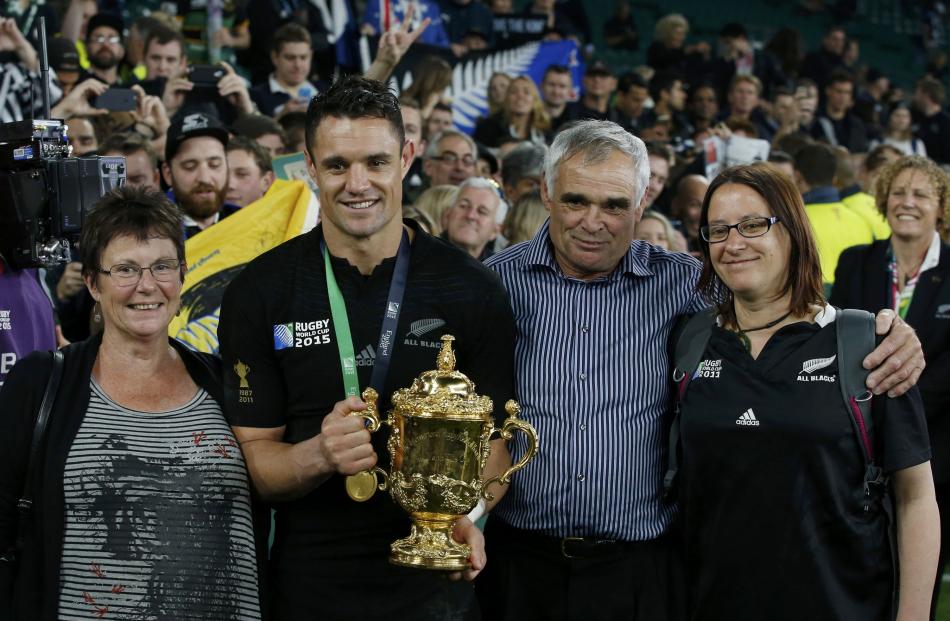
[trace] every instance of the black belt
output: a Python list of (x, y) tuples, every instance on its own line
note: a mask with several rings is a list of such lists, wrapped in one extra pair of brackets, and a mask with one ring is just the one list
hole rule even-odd
[(592, 537), (560, 537), (547, 535), (534, 531), (519, 529), (508, 525), (497, 519), (489, 518), (487, 538), (498, 537), (548, 553), (568, 559), (595, 559), (628, 554), (656, 544), (664, 538), (642, 541), (626, 541)]

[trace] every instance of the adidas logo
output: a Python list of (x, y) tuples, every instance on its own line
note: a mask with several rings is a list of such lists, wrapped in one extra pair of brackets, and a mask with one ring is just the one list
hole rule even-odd
[(758, 426), (761, 424), (755, 416), (753, 410), (749, 407), (736, 421), (736, 425), (743, 426)]
[(364, 349), (355, 356), (356, 360), (356, 365), (360, 367), (367, 366), (372, 366), (375, 364), (376, 352), (372, 345), (367, 345)]

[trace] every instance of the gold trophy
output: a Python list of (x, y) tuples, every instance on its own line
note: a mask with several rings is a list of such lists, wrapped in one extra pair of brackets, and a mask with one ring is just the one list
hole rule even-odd
[[(347, 478), (346, 489), (353, 500), (362, 501), (372, 496), (376, 489), (388, 490), (399, 505), (410, 514), (412, 522), (410, 535), (391, 544), (390, 562), (402, 566), (457, 571), (469, 568), (470, 546), (452, 539), (454, 523), (473, 509), (481, 498), (493, 499), (487, 488), (491, 483), (508, 484), (513, 474), (524, 467), (537, 454), (538, 440), (534, 427), (517, 417), (521, 407), (511, 399), (504, 406), (509, 416), (499, 430), (493, 427), (491, 398), (475, 394), (473, 382), (456, 370), (451, 335), (445, 335), (437, 358), (438, 370), (423, 372), (410, 387), (398, 390), (392, 397), (393, 408), (384, 422), (392, 428), (387, 447), (391, 457), (391, 472), (387, 473), (378, 467)], [(496, 430), (504, 440), (511, 440), (513, 430), (520, 430), (528, 436), (528, 448), (524, 456), (500, 476), (482, 482), (482, 474), (491, 450), (489, 440)], [(381, 423), (377, 409), (378, 394), (370, 387), (361, 393), (368, 409), (352, 414), (365, 417), (370, 431), (376, 431)]]

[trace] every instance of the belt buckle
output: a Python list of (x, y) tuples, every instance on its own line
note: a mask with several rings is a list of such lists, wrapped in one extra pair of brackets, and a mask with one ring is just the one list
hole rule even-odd
[(570, 543), (574, 543), (583, 542), (585, 538), (579, 537), (566, 537), (561, 539), (561, 548), (562, 556), (566, 558), (572, 559), (577, 557), (568, 553), (566, 546), (566, 544)]

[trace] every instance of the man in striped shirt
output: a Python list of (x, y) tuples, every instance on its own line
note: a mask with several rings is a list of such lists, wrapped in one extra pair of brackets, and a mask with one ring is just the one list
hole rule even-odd
[[(645, 144), (610, 121), (583, 121), (558, 134), (545, 161), (542, 197), (551, 218), (531, 241), (518, 244), (492, 257), (486, 264), (499, 274), (509, 294), (518, 327), (515, 356), (517, 391), (524, 418), (537, 428), (542, 442), (538, 458), (523, 471), (490, 516), (486, 529), (488, 563), (478, 583), (484, 618), (600, 618), (675, 619), (684, 612), (680, 560), (671, 532), (677, 508), (662, 498), (662, 479), (666, 467), (665, 440), (670, 402), (667, 342), (677, 318), (706, 306), (695, 291), (700, 264), (688, 255), (667, 252), (633, 238), (650, 172)], [(896, 321), (893, 333), (870, 358), (876, 366), (891, 351), (904, 365), (892, 358), (868, 379), (875, 388), (905, 391), (915, 382), (924, 363), (919, 344), (909, 327)], [(518, 458), (526, 448), (518, 438), (511, 453)], [(891, 312), (880, 324), (881, 332), (890, 327)]]

